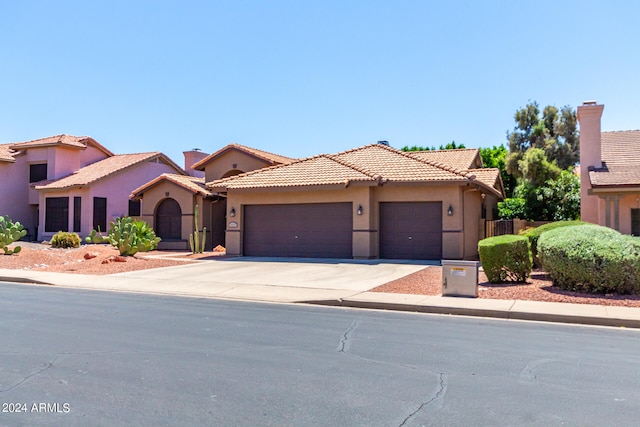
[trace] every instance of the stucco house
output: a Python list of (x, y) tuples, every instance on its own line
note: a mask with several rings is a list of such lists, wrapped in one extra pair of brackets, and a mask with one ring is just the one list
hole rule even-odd
[(325, 154), (219, 179), (212, 175), (206, 175), (207, 189), (226, 196), (226, 253), (234, 255), (371, 259), (376, 258), (407, 259), (459, 259), (476, 257), (481, 218), (491, 219), (498, 200), (505, 198), (499, 169), (484, 169), (478, 149), (467, 149), (406, 153), (382, 144), (373, 144), (335, 154)]
[(601, 118), (605, 106), (594, 101), (586, 101), (576, 110), (580, 127), (580, 167), (581, 189), (581, 220), (613, 228), (623, 233), (640, 236), (640, 130), (613, 131), (601, 132)]
[(213, 181), (246, 172), (290, 162), (294, 159), (234, 143), (228, 145), (209, 155), (198, 150), (184, 152), (186, 176), (178, 174), (164, 174), (140, 186), (132, 191), (130, 196), (132, 200), (141, 202), (141, 217), (155, 229), (156, 234), (162, 238), (158, 248), (184, 250), (189, 248), (189, 235), (194, 232), (194, 218), (195, 206), (199, 205), (198, 230), (206, 227), (207, 233), (205, 249), (209, 250), (218, 245), (225, 246), (225, 233), (226, 197), (204, 186), (206, 181)]
[(117, 216), (140, 214), (138, 204), (129, 200), (131, 190), (164, 173), (186, 174), (183, 170), (164, 154), (156, 152), (115, 155), (91, 137), (79, 137), (63, 134), (31, 141), (0, 145), (0, 213), (22, 223), (28, 231), (30, 238), (40, 240), (51, 238), (57, 231), (72, 231), (85, 236), (98, 227), (104, 232), (110, 221)]

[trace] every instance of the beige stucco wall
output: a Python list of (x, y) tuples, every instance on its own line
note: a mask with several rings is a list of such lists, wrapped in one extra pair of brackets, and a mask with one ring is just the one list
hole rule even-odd
[[(624, 234), (631, 234), (632, 230), (631, 217), (631, 209), (640, 209), (640, 192), (636, 193), (622, 194), (610, 193), (609, 197), (610, 201), (607, 205), (606, 200), (607, 195), (603, 193), (597, 199), (598, 202), (597, 219), (594, 223), (604, 226), (608, 226), (617, 230)], [(615, 198), (618, 197), (618, 227), (616, 227), (615, 214), (616, 214), (615, 205)], [(607, 215), (606, 217), (607, 206), (609, 210), (609, 222), (607, 225)]]
[(207, 183), (221, 178), (226, 173), (231, 170), (238, 170), (245, 172), (263, 168), (269, 166), (270, 164), (255, 157), (239, 151), (232, 149), (223, 154), (212, 161), (205, 165), (205, 179)]
[[(478, 222), (481, 216), (481, 197), (478, 191), (462, 192), (471, 188), (454, 185), (396, 185), (390, 184), (379, 187), (359, 186), (355, 185), (345, 188), (299, 191), (290, 190), (264, 191), (230, 190), (227, 195), (227, 219), (226, 246), (228, 254), (239, 255), (243, 253), (242, 243), (243, 207), (247, 205), (262, 204), (282, 204), (351, 202), (353, 207), (353, 258), (377, 258), (379, 254), (379, 218), (380, 202), (442, 202), (443, 259), (457, 259), (473, 257), (477, 254)], [(356, 211), (361, 204), (363, 208), (363, 215), (357, 215)], [(453, 216), (446, 215), (450, 205), (453, 209)], [(235, 209), (235, 216), (231, 218), (230, 211)]]

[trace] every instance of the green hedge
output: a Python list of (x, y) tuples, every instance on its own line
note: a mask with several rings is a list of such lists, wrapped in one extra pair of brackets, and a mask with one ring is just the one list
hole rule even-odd
[(537, 267), (541, 265), (538, 259), (538, 241), (541, 235), (545, 232), (556, 229), (562, 227), (581, 225), (590, 224), (585, 222), (574, 220), (570, 221), (558, 221), (545, 224), (541, 226), (533, 228), (527, 231), (524, 235), (529, 241), (532, 255), (534, 263)]
[(558, 229), (546, 232), (541, 236), (538, 242), (539, 254), (543, 269), (548, 272), (556, 285), (564, 289), (584, 292), (615, 293), (640, 293), (640, 239), (631, 236), (623, 235), (610, 228), (589, 224)]
[(524, 282), (531, 272), (532, 266), (532, 261), (527, 238), (523, 236), (507, 235), (492, 237), (481, 240), (478, 244), (478, 250), (481, 262), (485, 273), (488, 279), (492, 283), (496, 283), (508, 281)]

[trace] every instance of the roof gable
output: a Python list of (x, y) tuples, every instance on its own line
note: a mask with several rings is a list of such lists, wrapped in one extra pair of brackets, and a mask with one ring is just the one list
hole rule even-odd
[(11, 163), (15, 162), (15, 157), (14, 157), (17, 153), (16, 154), (15, 150), (11, 149), (11, 144), (0, 144), (0, 161), (5, 162), (11, 162)]
[(479, 149), (474, 148), (470, 149), (458, 149), (436, 150), (428, 150), (424, 151), (408, 152), (410, 154), (414, 157), (442, 164), (446, 164), (461, 170), (474, 169), (483, 167)]
[(258, 159), (263, 161), (270, 165), (283, 164), (289, 163), (295, 160), (291, 158), (279, 155), (239, 144), (232, 143), (211, 154), (193, 165), (192, 169), (203, 171), (206, 165), (222, 156), (230, 151), (234, 150)]
[(205, 187), (204, 178), (196, 177), (187, 175), (171, 174), (164, 173), (151, 181), (132, 191), (130, 198), (134, 199), (139, 199), (142, 197), (143, 193), (156, 186), (164, 182), (170, 182), (195, 194), (200, 194), (206, 197), (214, 194)]
[(89, 185), (110, 176), (128, 169), (144, 162), (148, 162), (154, 160), (160, 161), (173, 167), (178, 172), (184, 173), (184, 171), (161, 152), (150, 152), (148, 153), (143, 153), (116, 155), (109, 157), (86, 166), (67, 176), (56, 180), (38, 184), (35, 185), (36, 190), (57, 190)]
[(92, 138), (87, 136), (82, 136), (80, 137), (64, 134), (33, 140), (8, 144), (13, 150), (23, 150), (33, 148), (53, 146), (57, 146), (80, 149), (84, 149), (91, 145), (109, 156), (113, 156), (114, 154)]

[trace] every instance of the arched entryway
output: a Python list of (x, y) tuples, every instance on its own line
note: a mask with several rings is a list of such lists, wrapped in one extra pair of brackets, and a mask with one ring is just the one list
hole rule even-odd
[(155, 229), (156, 235), (164, 240), (179, 240), (182, 238), (181, 231), (181, 225), (182, 217), (180, 205), (177, 201), (171, 198), (166, 198), (157, 207), (155, 215)]

